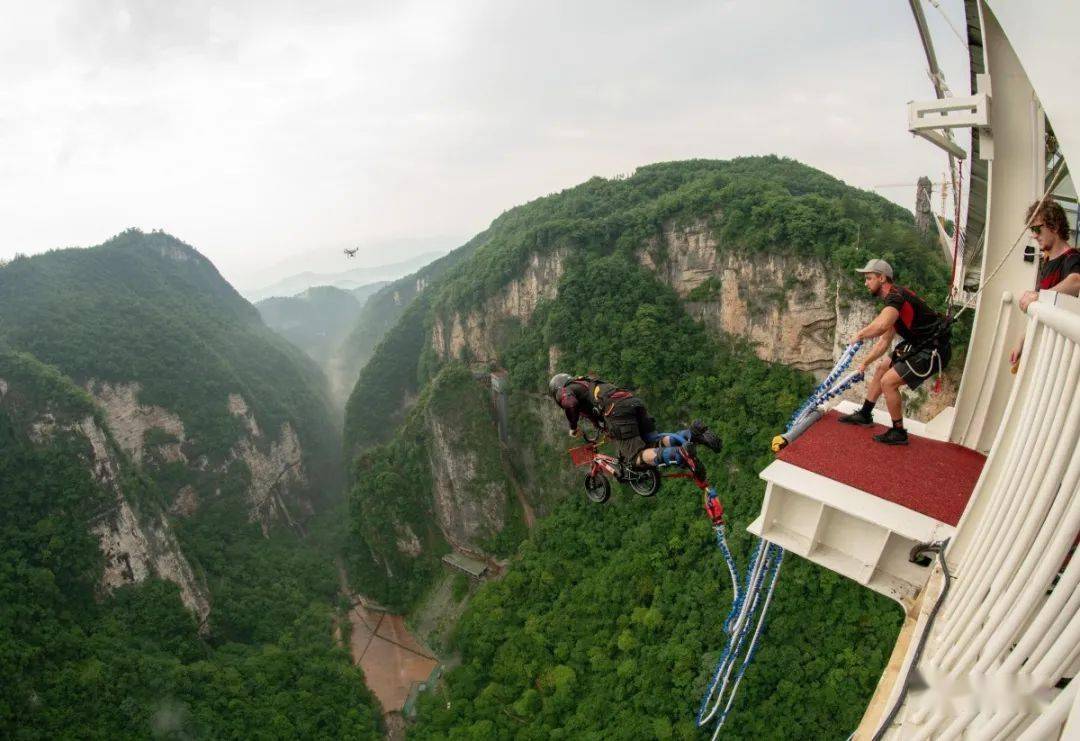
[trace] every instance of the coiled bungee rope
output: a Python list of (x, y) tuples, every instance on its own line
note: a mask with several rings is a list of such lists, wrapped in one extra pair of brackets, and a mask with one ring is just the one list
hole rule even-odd
[[(747, 569), (742, 590), (736, 577), (736, 566), (725, 536), (723, 523), (712, 516), (718, 546), (731, 574), (733, 586), (732, 605), (723, 625), (727, 640), (695, 717), (698, 728), (715, 722), (711, 739), (716, 740), (730, 712), (739, 686), (758, 649), (784, 555), (784, 548), (759, 538)], [(832, 370), (790, 418), (784, 434), (788, 435), (797, 427), (804, 425), (821, 405), (863, 379), (863, 373), (854, 372), (841, 379), (862, 345), (860, 340), (847, 347)], [(778, 451), (777, 440), (783, 440), (782, 448), (788, 441), (782, 435), (774, 439), (773, 449)], [(715, 490), (710, 487), (708, 497), (716, 498)], [(709, 502), (707, 498), (706, 509), (713, 515)]]

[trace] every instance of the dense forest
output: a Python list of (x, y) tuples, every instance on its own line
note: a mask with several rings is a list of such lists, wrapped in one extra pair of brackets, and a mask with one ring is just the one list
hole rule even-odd
[[(676, 292), (642, 263), (665, 265), (665, 228), (704, 221), (723, 253), (785, 255), (825, 265), (847, 300), (860, 300), (851, 268), (880, 255), (898, 267), (900, 280), (937, 302), (944, 298), (947, 269), (904, 209), (789, 159), (759, 157), (652, 164), (625, 178), (593, 180), (506, 212), (470, 242), (418, 272), (381, 288), (357, 311), (338, 358), (355, 378), (341, 432), (320, 367), (271, 329), (196, 250), (168, 235), (131, 230), (94, 249), (60, 250), (0, 266), (0, 537), (0, 672), (0, 735), (18, 738), (87, 737), (297, 737), (376, 738), (383, 732), (377, 704), (335, 634), (348, 639), (335, 560), (342, 555), (354, 588), (392, 608), (413, 610), (443, 574), (440, 556), (465, 544), (503, 573), (477, 590), (454, 587), (470, 603), (446, 646), (457, 664), (419, 704), (415, 738), (697, 738), (692, 714), (720, 648), (732, 587), (694, 486), (670, 480), (655, 499), (619, 491), (605, 506), (588, 503), (564, 449), (572, 443), (545, 392), (554, 346), (567, 373), (594, 372), (634, 389), (665, 428), (706, 419), (726, 442), (721, 454), (702, 453), (730, 517), (729, 535), (737, 560), (745, 566), (753, 542), (744, 527), (759, 510), (769, 441), (814, 384), (809, 374), (760, 360), (743, 340), (712, 334), (688, 316)], [(724, 734), (732, 738), (844, 737), (853, 729), (891, 647), (902, 616), (891, 601), (793, 557), (785, 562), (767, 633)], [(435, 319), (481, 308), (540, 254), (565, 253), (557, 294), (500, 336), (495, 358), (437, 357), (431, 342)], [(165, 522), (209, 597), (210, 615), (203, 624), (185, 607), (176, 582), (154, 575), (106, 590), (100, 533), (123, 501), (139, 524)], [(253, 519), (246, 492), (255, 474), (238, 457), (238, 440), (253, 444), (247, 414), (264, 430), (296, 429), (306, 474), (295, 521)], [(125, 453), (87, 387), (90, 381), (138, 384), (138, 403), (167, 409), (184, 423), (183, 442), (158, 429), (146, 431), (146, 446), (180, 444), (187, 464), (150, 455), (140, 463)], [(508, 443), (502, 444), (493, 419), (489, 372), (497, 366), (508, 372)], [(197, 513), (171, 514), (179, 488), (198, 491)], [(94, 461), (102, 446), (119, 463), (111, 480)], [(446, 508), (457, 507), (477, 519), (455, 523)], [(236, 394), (249, 410), (238, 416), (225, 401)]]
[[(794, 161), (767, 157), (651, 165), (624, 179), (599, 179), (512, 210), (495, 219), (475, 253), (426, 287), (379, 344), (350, 400), (345, 429), (347, 451), (363, 450), (350, 466), (354, 558), (374, 558), (379, 568), (357, 571), (358, 586), (409, 609), (431, 584), (439, 542), (412, 562), (371, 534), (389, 531), (400, 512), (431, 513), (431, 484), (425, 477), (426, 440), (414, 410), (430, 407), (449, 373), (460, 380), (471, 357), (439, 362), (430, 347), (433, 318), (475, 309), (522, 271), (533, 255), (564, 247), (568, 255), (558, 292), (502, 343), (493, 362), (510, 372), (513, 410), (545, 390), (552, 346), (557, 347), (566, 373), (595, 372), (636, 389), (663, 426), (681, 426), (696, 416), (708, 420), (726, 441), (722, 454), (704, 456), (729, 513), (736, 556), (745, 565), (752, 542), (744, 529), (758, 510), (764, 487), (756, 473), (769, 462), (768, 442), (813, 385), (809, 375), (761, 361), (736, 338), (710, 336), (686, 314), (676, 294), (639, 262), (642, 249), (663, 264), (665, 224), (705, 219), (722, 250), (789, 255), (825, 264), (850, 301), (861, 297), (851, 269), (881, 255), (898, 267), (899, 279), (940, 304), (944, 300), (948, 272), (931, 242), (914, 230), (910, 212)], [(601, 507), (560, 482), (559, 503), (518, 546), (507, 576), (480, 589), (461, 622), (453, 643), (463, 662), (423, 704), (415, 737), (630, 738), (695, 738), (692, 715), (708, 672), (724, 642), (720, 626), (731, 600), (731, 586), (694, 487), (676, 482), (651, 501), (626, 494)], [(854, 728), (891, 647), (902, 616), (892, 602), (798, 559), (787, 560), (764, 644), (746, 681), (725, 735), (740, 738), (843, 737)], [(570, 464), (564, 452), (545, 444), (530, 475), (561, 478)], [(534, 428), (509, 442), (510, 464), (541, 439)], [(480, 450), (490, 443), (479, 433), (456, 440), (462, 450)], [(393, 585), (377, 571), (392, 562)], [(384, 500), (397, 502), (379, 519)]]
[[(442, 259), (451, 264), (444, 276), (428, 285), (422, 296), (427, 306), (410, 306), (390, 329), (374, 334), (387, 346), (373, 353), (351, 395), (345, 418), (345, 447), (352, 452), (390, 438), (386, 419), (394, 419), (406, 395), (414, 395), (435, 372), (430, 358), (423, 358), (433, 313), (463, 312), (476, 307), (522, 272), (530, 257), (563, 247), (584, 258), (618, 253), (630, 257), (644, 248), (652, 249), (656, 263), (664, 264), (663, 226), (701, 219), (708, 222), (722, 249), (749, 255), (765, 252), (819, 261), (835, 276), (847, 297), (864, 297), (852, 271), (870, 256), (880, 256), (894, 264), (899, 281), (939, 304), (944, 304), (949, 272), (934, 244), (914, 230), (912, 213), (875, 194), (855, 189), (820, 171), (788, 159), (770, 156), (742, 158), (726, 161), (698, 160), (655, 164), (639, 168), (630, 178), (597, 179), (509, 210), (497, 218), (488, 229), (464, 247)], [(373, 311), (379, 304), (376, 295), (368, 305)]]
[[(335, 558), (342, 548), (339, 439), (320, 371), (298, 350), (274, 334), (197, 251), (167, 235), (128, 231), (103, 246), (18, 259), (0, 269), (0, 498), (5, 518), (0, 528), (0, 672), (9, 679), (0, 686), (0, 736), (15, 738), (92, 738), (198, 737), (380, 737), (378, 706), (334, 634), (340, 599)], [(308, 475), (306, 490), (294, 492), (315, 506), (298, 524), (253, 522), (247, 490), (252, 475), (232, 447), (250, 433), (225, 402), (232, 393), (241, 394), (264, 429), (286, 424), (297, 430)], [(148, 456), (138, 465), (119, 446), (102, 411), (82, 387), (91, 379), (139, 385), (139, 403), (158, 405), (181, 418), (187, 433), (182, 449), (191, 465)], [(138, 531), (160, 531), (168, 521), (173, 535), (153, 542), (179, 548), (158, 557), (189, 562), (211, 605), (205, 624), (184, 607), (177, 584), (151, 573), (105, 590), (101, 532), (113, 531), (137, 544)], [(197, 513), (164, 515), (181, 485), (192, 485), (199, 495)], [(158, 428), (145, 433), (146, 446), (178, 442)], [(113, 480), (99, 458), (105, 453), (120, 466)], [(93, 429), (104, 431), (105, 443), (92, 437)]]

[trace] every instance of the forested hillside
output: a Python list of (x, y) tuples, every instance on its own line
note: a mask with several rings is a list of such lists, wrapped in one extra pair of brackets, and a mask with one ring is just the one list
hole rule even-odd
[[(711, 334), (688, 316), (677, 294), (655, 274), (665, 261), (664, 230), (683, 220), (706, 221), (721, 251), (779, 254), (821, 264), (834, 276), (844, 300), (861, 300), (851, 269), (878, 255), (904, 267), (901, 280), (932, 298), (943, 298), (948, 272), (931, 243), (914, 230), (910, 212), (798, 163), (766, 156), (722, 162), (695, 161), (646, 166), (627, 179), (591, 181), (507, 212), (494, 221), (475, 253), (428, 286), (381, 342), (349, 400), (345, 449), (366, 451), (353, 461), (351, 495), (355, 557), (375, 562), (357, 584), (407, 608), (431, 584), (433, 560), (451, 540), (444, 525), (460, 505), (440, 495), (423, 463), (434, 442), (411, 425), (429, 408), (453, 368), (502, 366), (510, 373), (512, 410), (543, 393), (550, 372), (594, 372), (636, 389), (663, 426), (675, 427), (699, 416), (713, 424), (727, 443), (721, 456), (705, 453), (711, 475), (729, 509), (737, 558), (745, 565), (751, 543), (744, 531), (764, 492), (756, 473), (769, 461), (768, 442), (813, 385), (810, 375), (761, 361), (739, 338)], [(711, 664), (725, 641), (720, 628), (732, 593), (694, 487), (676, 482), (651, 501), (624, 493), (608, 506), (590, 505), (576, 488), (559, 485), (552, 512), (521, 545), (506, 577), (483, 588), (461, 621), (455, 644), (464, 661), (425, 704), (415, 735), (435, 738), (452, 730), (463, 737), (695, 737), (691, 717)], [(728, 736), (749, 738), (843, 737), (851, 732), (891, 647), (902, 616), (894, 604), (796, 558), (787, 560), (766, 642), (746, 680)], [(534, 431), (511, 437), (503, 459), (534, 461), (529, 475), (503, 465), (515, 482), (528, 488), (541, 470), (554, 480), (571, 465), (565, 454)], [(410, 545), (386, 536), (401, 511), (419, 512), (432, 534)], [(490, 433), (458, 435), (450, 455), (461, 457), (490, 448)], [(457, 357), (436, 352), (435, 331), (442, 329), (442, 348), (459, 347)], [(529, 272), (559, 275), (553, 285), (525, 279)], [(478, 357), (470, 331), (494, 354)], [(408, 420), (393, 437), (386, 420)], [(499, 306), (512, 307), (515, 314), (492, 315)], [(397, 502), (380, 517), (383, 500)]]
[[(385, 286), (366, 301), (348, 335), (340, 347), (337, 360), (337, 375), (346, 381), (351, 405), (352, 394), (359, 387), (381, 387), (388, 375), (396, 371), (395, 365), (386, 359), (403, 354), (399, 352), (385, 352), (374, 358), (375, 349), (393, 329), (394, 337), (390, 343), (407, 342), (415, 325), (409, 320), (401, 321), (417, 298), (431, 284), (456, 265), (469, 258), (487, 239), (482, 232), (463, 246), (423, 267), (418, 271)], [(393, 407), (370, 406), (374, 394), (360, 396), (356, 404), (367, 404), (364, 408), (353, 406), (355, 412), (346, 412), (346, 417), (367, 416), (393, 412)], [(382, 429), (380, 439), (384, 439), (390, 432), (389, 425), (375, 425)], [(410, 318), (422, 317), (423, 308), (407, 314)], [(416, 384), (406, 379), (412, 389), (417, 389)]]
[[(31, 353), (41, 361), (55, 366), (81, 385), (90, 380), (111, 383), (139, 382), (139, 403), (171, 409), (183, 420), (192, 458), (204, 454), (220, 460), (244, 428), (244, 421), (227, 410), (228, 394), (239, 393), (262, 426), (274, 431), (287, 421), (294, 425), (309, 454), (323, 462), (333, 459), (337, 448), (324, 381), (315, 364), (265, 326), (255, 308), (245, 301), (195, 249), (166, 234), (130, 230), (95, 248), (57, 250), (31, 258), (16, 259), (0, 270), (0, 335), (15, 349)], [(333, 467), (319, 464), (316, 471)]]
[(344, 650), (334, 643), (338, 582), (338, 438), (321, 375), (310, 360), (263, 325), (256, 310), (239, 297), (200, 253), (167, 235), (127, 232), (99, 247), (20, 258), (0, 269), (0, 496), (4, 513), (0, 549), (7, 555), (0, 569), (0, 670), (9, 679), (0, 690), (0, 735), (17, 738), (182, 736), (187, 737), (378, 737), (379, 712)]

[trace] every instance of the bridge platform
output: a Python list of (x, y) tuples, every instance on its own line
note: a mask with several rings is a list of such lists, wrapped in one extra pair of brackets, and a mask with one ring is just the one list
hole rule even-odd
[(910, 443), (906, 446), (889, 446), (875, 442), (871, 437), (887, 429), (883, 426), (863, 427), (839, 423), (839, 415), (857, 407), (846, 401), (836, 410), (830, 411), (778, 455), (777, 459), (759, 474), (768, 484), (761, 514), (747, 530), (788, 550), (839, 573), (906, 605), (927, 580), (928, 568), (909, 562), (909, 553), (914, 545), (952, 536), (985, 464), (983, 454), (933, 437), (935, 424), (907, 424)]

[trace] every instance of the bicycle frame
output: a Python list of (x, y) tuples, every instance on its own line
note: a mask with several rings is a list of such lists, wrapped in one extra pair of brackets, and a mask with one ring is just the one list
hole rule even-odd
[[(617, 481), (623, 481), (626, 477), (621, 474), (622, 466), (627, 465), (617, 458), (599, 451), (599, 445), (607, 440), (603, 434), (598, 440), (586, 442), (586, 446), (592, 449), (593, 457), (590, 463), (589, 476), (595, 476), (601, 474), (609, 475)], [(666, 437), (679, 446), (685, 445), (687, 441), (681, 436), (676, 433), (649, 433), (642, 438), (648, 443), (657, 443)], [(662, 478), (689, 478), (703, 491), (708, 488), (707, 482), (699, 478), (692, 469), (688, 472), (677, 472), (669, 473), (661, 472)], [(662, 469), (676, 464), (670, 464), (660, 463), (652, 467)]]

